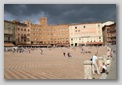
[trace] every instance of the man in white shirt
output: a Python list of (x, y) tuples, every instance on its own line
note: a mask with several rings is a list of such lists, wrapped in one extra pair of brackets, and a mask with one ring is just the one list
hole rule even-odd
[(95, 67), (96, 69), (98, 74), (100, 74), (98, 67), (97, 63), (98, 65), (98, 61), (97, 54), (96, 54), (92, 56), (92, 70), (94, 75), (95, 73)]

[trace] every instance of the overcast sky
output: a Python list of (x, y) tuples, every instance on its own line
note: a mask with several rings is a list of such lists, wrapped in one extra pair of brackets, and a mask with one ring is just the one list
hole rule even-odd
[(4, 20), (10, 20), (8, 21), (17, 20), (21, 20), (19, 21), (24, 22), (26, 19), (31, 20), (32, 23), (39, 24), (39, 21), (41, 17), (47, 17), (48, 19), (48, 24), (62, 24), (67, 23), (65, 24), (72, 23), (78, 23), (95, 22), (101, 22), (112, 21), (116, 22), (116, 4), (5, 4), (4, 7)]

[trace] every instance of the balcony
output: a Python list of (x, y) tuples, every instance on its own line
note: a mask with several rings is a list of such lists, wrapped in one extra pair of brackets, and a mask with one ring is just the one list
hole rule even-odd
[(8, 39), (9, 38), (4, 38), (4, 41), (7, 42), (15, 42), (15, 39), (14, 38)]
[(4, 34), (14, 34), (12, 30), (4, 29)]
[(116, 41), (116, 39), (111, 39), (112, 41)]

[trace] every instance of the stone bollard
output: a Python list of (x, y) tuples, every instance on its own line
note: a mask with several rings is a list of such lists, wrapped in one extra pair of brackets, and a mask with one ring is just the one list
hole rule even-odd
[(109, 65), (111, 64), (111, 58), (109, 57), (107, 58), (106, 59), (106, 64)]
[(107, 55), (103, 55), (103, 61), (107, 66)]
[(111, 61), (111, 58), (109, 57), (106, 56), (108, 55), (104, 55), (103, 58), (104, 62), (106, 65), (110, 65)]
[(83, 64), (84, 64), (84, 74), (85, 72), (84, 76), (85, 74), (84, 79), (92, 79), (92, 61), (88, 60), (85, 60)]

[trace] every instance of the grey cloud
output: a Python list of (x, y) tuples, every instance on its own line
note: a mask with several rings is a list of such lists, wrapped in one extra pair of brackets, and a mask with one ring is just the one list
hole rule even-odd
[(114, 4), (6, 4), (5, 3), (4, 8), (5, 19), (9, 20), (12, 19), (17, 19), (21, 21), (25, 21), (23, 20), (28, 19), (32, 21), (32, 23), (39, 23), (39, 19), (44, 16), (46, 16), (48, 19), (48, 23), (51, 24), (73, 23), (90, 22), (101, 22), (109, 20), (116, 21), (116, 5)]

